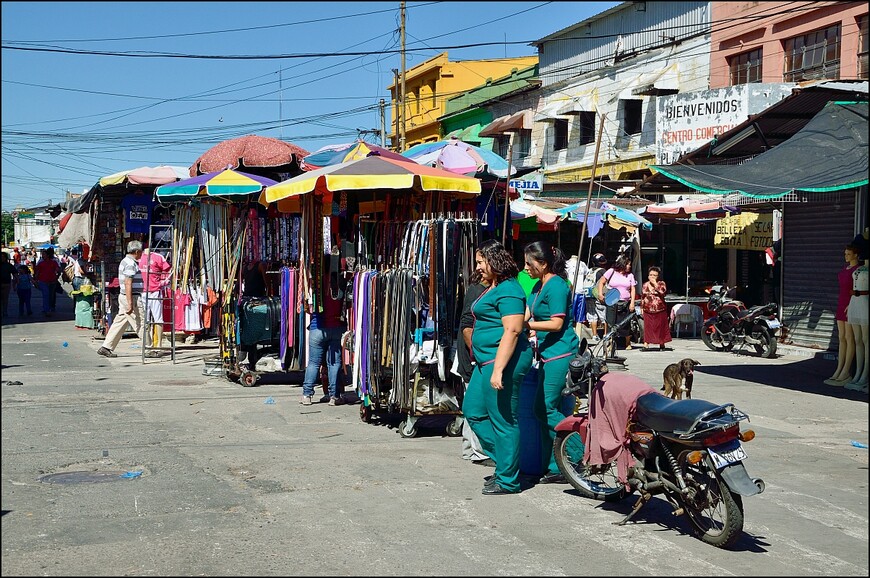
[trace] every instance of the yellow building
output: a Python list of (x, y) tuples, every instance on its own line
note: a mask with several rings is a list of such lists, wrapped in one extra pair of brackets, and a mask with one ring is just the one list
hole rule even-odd
[[(446, 99), (450, 97), (486, 83), (487, 79), (496, 79), (510, 74), (512, 69), (523, 69), (538, 63), (538, 56), (483, 60), (474, 60), (449, 62), (448, 53), (444, 52), (406, 71), (405, 90), (405, 145), (401, 150), (405, 150), (417, 144), (441, 140), (440, 125), (438, 118), (444, 114)], [(390, 138), (393, 150), (400, 150), (397, 120), (397, 96), (401, 86), (400, 78), (388, 87), (392, 97)]]

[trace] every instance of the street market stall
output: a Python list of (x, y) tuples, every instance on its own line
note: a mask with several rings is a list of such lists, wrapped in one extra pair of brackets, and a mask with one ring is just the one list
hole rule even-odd
[(473, 199), (480, 191), (480, 181), (430, 167), (378, 156), (369, 157), (327, 166), (266, 188), (261, 202), (275, 203), (279, 210), (297, 200), (302, 214), (299, 277), (296, 281), (297, 310), (322, 311), (326, 290), (342, 295), (348, 331), (343, 340), (345, 360), (350, 367), (352, 384), (362, 400), (361, 418), (368, 422), (376, 411), (406, 415), (400, 431), (406, 438), (417, 434), (417, 418), (430, 415), (456, 415), (449, 431), (459, 434), (462, 381), (450, 372), (463, 296), (473, 268), (474, 252), (479, 239)]

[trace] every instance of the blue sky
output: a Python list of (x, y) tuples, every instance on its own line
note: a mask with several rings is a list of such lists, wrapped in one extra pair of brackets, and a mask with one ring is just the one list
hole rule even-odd
[[(393, 68), (400, 68), (399, 43), (399, 2), (174, 2), (170, 3), (2, 2), (2, 210), (62, 201), (66, 190), (79, 193), (107, 174), (141, 166), (172, 165), (189, 166), (201, 153), (222, 140), (251, 133), (285, 139), (309, 150), (356, 139), (358, 129), (379, 128), (378, 100), (388, 100)], [(618, 2), (418, 2), (407, 2), (406, 66), (410, 68), (447, 48), (451, 61), (535, 55), (528, 43), (612, 7)], [(301, 55), (320, 55), (286, 59), (197, 59), (190, 55), (229, 56)], [(87, 54), (79, 52), (173, 53), (184, 57), (140, 58)], [(490, 47), (451, 48), (469, 43), (499, 43)], [(360, 56), (323, 56), (354, 51), (376, 53)]]

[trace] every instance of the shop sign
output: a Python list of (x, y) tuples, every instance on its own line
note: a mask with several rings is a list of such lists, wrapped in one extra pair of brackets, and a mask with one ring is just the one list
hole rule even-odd
[(509, 182), (509, 192), (530, 193), (539, 193), (542, 191), (544, 178), (542, 173), (538, 171), (537, 172), (529, 173), (518, 179), (511, 179)]
[(725, 132), (746, 121), (749, 116), (762, 111), (791, 93), (793, 84), (756, 84), (752, 83), (723, 88), (684, 93), (657, 98), (656, 130), (657, 134), (656, 164), (665, 165), (675, 163), (681, 156), (697, 149)]
[(762, 251), (773, 245), (773, 215), (769, 213), (742, 213), (716, 220), (716, 228), (714, 238), (714, 246), (720, 248), (727, 248)]
[(31, 219), (35, 218), (35, 214), (31, 212), (22, 212), (18, 213), (18, 218), (21, 219)]

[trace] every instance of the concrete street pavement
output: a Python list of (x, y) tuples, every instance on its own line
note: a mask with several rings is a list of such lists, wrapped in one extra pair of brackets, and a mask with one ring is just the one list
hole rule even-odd
[[(868, 575), (868, 453), (849, 442), (868, 442), (867, 395), (823, 385), (837, 362), (789, 347), (776, 359), (710, 352), (699, 339), (675, 339), (669, 352), (624, 351), (631, 373), (658, 385), (664, 365), (688, 356), (701, 361), (695, 381), (694, 397), (735, 404), (750, 415), (757, 438), (746, 445), (748, 472), (767, 481), (765, 493), (745, 499), (745, 534), (731, 551), (717, 550), (691, 537), (686, 521), (672, 517), (666, 501), (656, 498), (626, 527), (611, 525), (631, 509), (632, 499), (610, 505), (582, 498), (566, 485), (537, 485), (515, 496), (482, 496), (480, 490), (489, 469), (460, 460), (460, 439), (445, 437), (441, 429), (423, 430), (416, 439), (402, 439), (391, 421), (360, 422), (358, 406), (298, 405), (302, 388), (279, 375), (269, 376), (255, 389), (202, 375), (202, 356), (217, 348), (182, 346), (177, 365), (166, 359), (141, 363), (135, 338), (122, 340), (116, 360), (97, 356), (94, 333), (73, 328), (70, 300), (59, 296), (59, 316), (3, 319), (2, 342), (2, 575), (781, 575)], [(46, 473), (143, 472), (138, 478), (100, 483), (49, 484), (37, 480)]]

